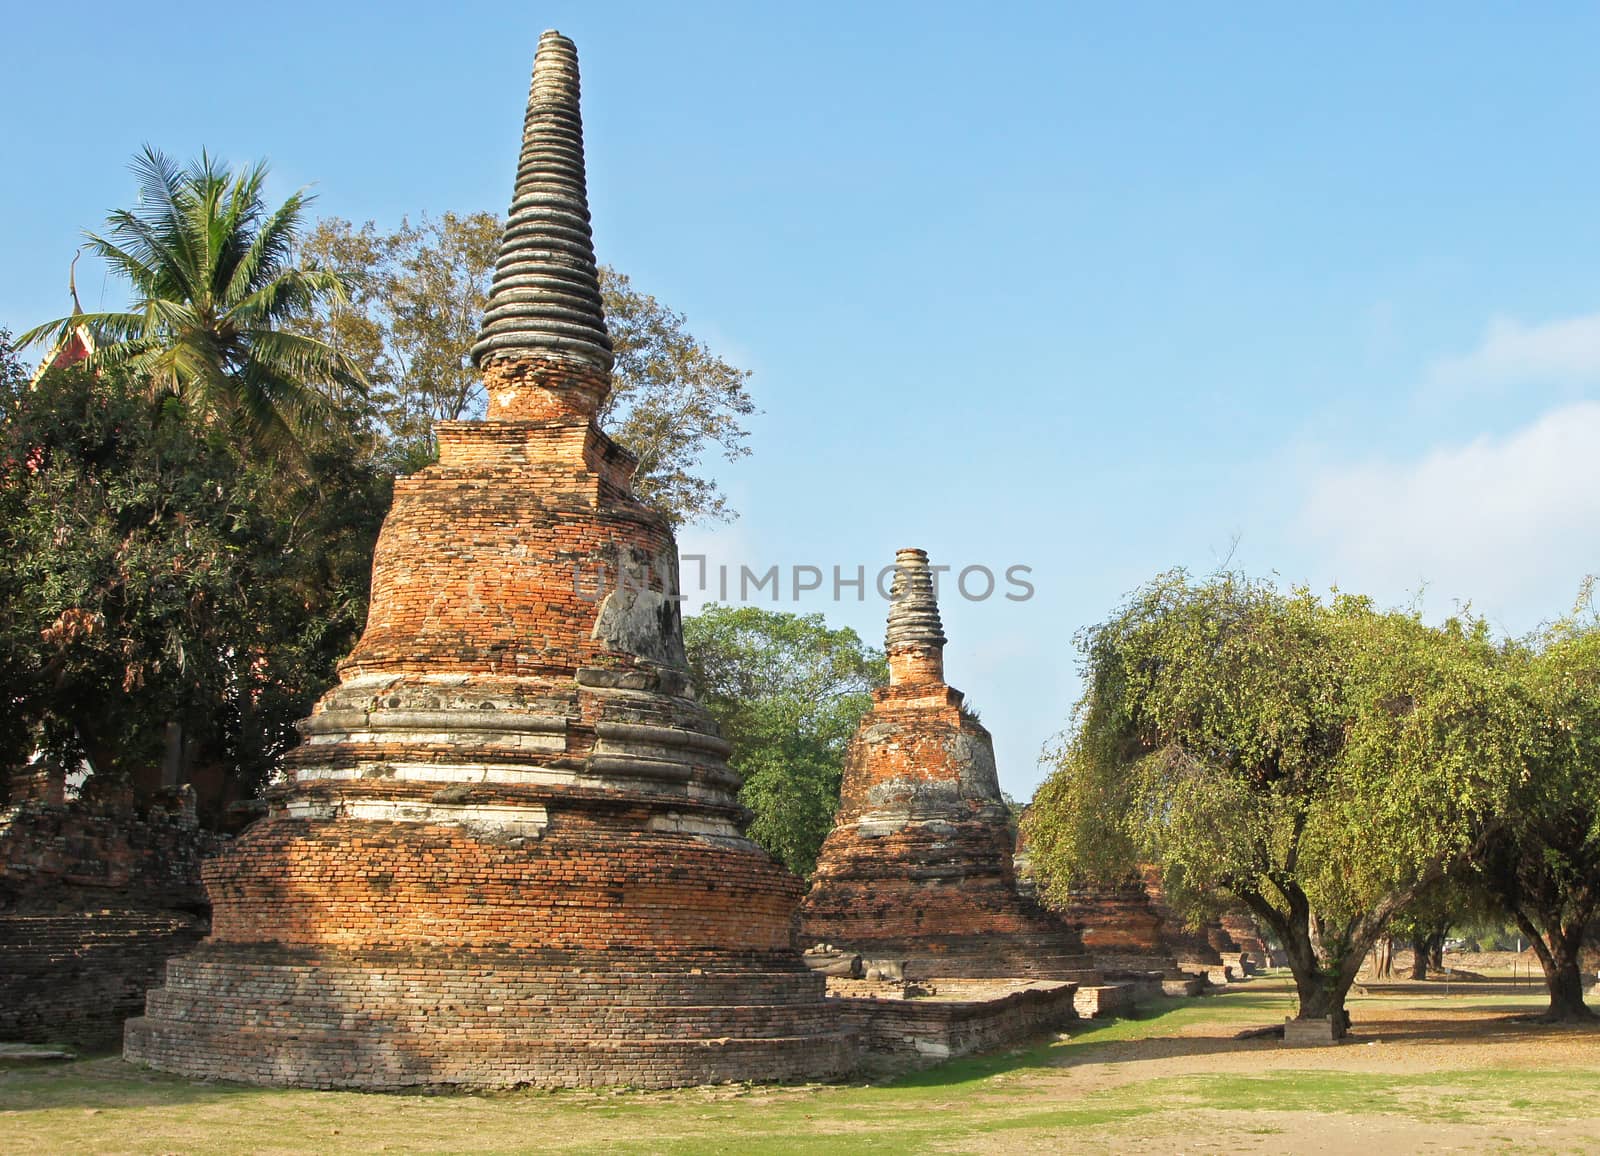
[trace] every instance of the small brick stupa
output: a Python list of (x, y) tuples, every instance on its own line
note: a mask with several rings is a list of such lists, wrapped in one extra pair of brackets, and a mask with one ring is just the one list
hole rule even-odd
[(1199, 974), (1181, 970), (1163, 934), (1165, 922), (1154, 906), (1141, 876), (1135, 874), (1120, 884), (1074, 886), (1066, 903), (1056, 904), (1042, 898), (1033, 870), (1032, 854), (1024, 835), (1019, 833), (1015, 863), (1019, 888), (1024, 894), (1038, 899), (1046, 908), (1077, 931), (1094, 964), (1107, 980), (1160, 981), (1168, 994), (1192, 994), (1189, 982), (1199, 979)]
[(1061, 916), (1077, 928), (1096, 965), (1109, 974), (1145, 972), (1169, 973), (1176, 970), (1176, 961), (1163, 936), (1163, 919), (1154, 908), (1141, 882), (1134, 878), (1125, 884), (1075, 887)]
[(1236, 908), (1223, 913), (1219, 918), (1220, 925), (1244, 953), (1249, 964), (1258, 968), (1265, 968), (1273, 965), (1274, 956), (1252, 914), (1245, 908)]
[(745, 837), (726, 745), (688, 685), (675, 587), (676, 547), (666, 520), (631, 497), (632, 460), (593, 420), (611, 385), (612, 348), (603, 321), (586, 197), (576, 54), (571, 41), (551, 31), (539, 44), (511, 212), (475, 357), (488, 392), (487, 420), (438, 424), (439, 463), (400, 481), (376, 551), (368, 626), (333, 690), (315, 707), (267, 815), (204, 871), (214, 908), (213, 934), (193, 954), (175, 961), (126, 1036), (126, 1057), (186, 1075), (317, 1087), (667, 1085), (830, 1076), (847, 1067), (848, 1044), (790, 938), (802, 884)]
[(840, 807), (819, 858), (813, 884), (801, 907), (801, 941), (806, 947), (822, 944), (867, 958), (903, 963), (905, 978), (1030, 978), (1098, 981), (1077, 935), (1017, 891), (1013, 864), (1014, 837), (998, 782), (991, 737), (943, 677), (944, 636), (926, 553), (918, 549), (899, 550), (886, 643), (890, 669), (890, 686), (874, 692), (874, 707), (862, 721), (846, 755)]
[(1147, 866), (1144, 870), (1144, 888), (1151, 906), (1161, 920), (1163, 942), (1183, 970), (1201, 972), (1217, 985), (1243, 978), (1245, 971), (1240, 955), (1241, 949), (1214, 920), (1197, 928), (1191, 926), (1186, 918), (1168, 903), (1161, 875), (1155, 867)]

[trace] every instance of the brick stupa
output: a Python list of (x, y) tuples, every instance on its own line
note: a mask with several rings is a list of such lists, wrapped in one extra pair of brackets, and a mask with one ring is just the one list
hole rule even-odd
[(1244, 977), (1246, 971), (1241, 948), (1215, 920), (1195, 927), (1167, 901), (1165, 887), (1158, 869), (1148, 865), (1143, 872), (1144, 888), (1150, 904), (1161, 920), (1163, 942), (1184, 970), (1204, 972), (1212, 982), (1219, 984)]
[(126, 1035), (126, 1057), (186, 1075), (317, 1087), (667, 1085), (830, 1076), (847, 1066), (847, 1043), (790, 938), (801, 885), (745, 836), (726, 744), (688, 686), (675, 588), (678, 555), (667, 520), (631, 497), (632, 460), (593, 421), (611, 386), (612, 347), (604, 325), (586, 199), (576, 54), (571, 41), (551, 31), (539, 42), (511, 211), (475, 358), (489, 394), (487, 420), (438, 424), (439, 463), (399, 482), (377, 546), (367, 630), (309, 719), (268, 814), (204, 871), (214, 908), (213, 935), (192, 954), (177, 960)]
[(1077, 931), (1096, 968), (1109, 980), (1140, 980), (1183, 981), (1196, 976), (1181, 969), (1164, 935), (1165, 921), (1156, 909), (1141, 875), (1132, 875), (1120, 884), (1087, 885), (1081, 883), (1071, 888), (1067, 902), (1056, 903), (1041, 895), (1023, 822), (1014, 862), (1020, 891), (1036, 900)]
[(1248, 962), (1259, 969), (1273, 966), (1274, 956), (1253, 916), (1247, 909), (1235, 908), (1222, 913), (1218, 920), (1221, 926), (1244, 953)]
[(1077, 928), (1096, 965), (1109, 974), (1156, 973), (1166, 975), (1177, 971), (1177, 961), (1163, 934), (1163, 920), (1152, 905), (1142, 883), (1135, 879), (1123, 884), (1075, 887), (1061, 916)]
[(1097, 981), (1098, 977), (1076, 934), (1017, 891), (1013, 864), (1014, 836), (998, 782), (991, 737), (975, 716), (963, 709), (963, 694), (944, 683), (944, 636), (926, 553), (916, 548), (898, 551), (886, 642), (891, 684), (874, 693), (874, 707), (861, 723), (846, 756), (839, 811), (821, 851), (813, 883), (801, 907), (801, 942), (904, 964), (906, 978), (1029, 978)]

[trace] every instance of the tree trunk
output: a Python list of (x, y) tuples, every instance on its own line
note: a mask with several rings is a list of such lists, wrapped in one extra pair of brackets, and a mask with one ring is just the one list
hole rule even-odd
[[(1235, 893), (1280, 938), (1294, 979), (1299, 1000), (1298, 1019), (1316, 1019), (1336, 1015), (1341, 1028), (1348, 1030), (1351, 1021), (1344, 1003), (1369, 952), (1386, 931), (1391, 918), (1416, 894), (1442, 876), (1448, 864), (1442, 860), (1434, 864), (1410, 886), (1384, 895), (1364, 915), (1352, 920), (1332, 938), (1315, 921), (1308, 897), (1298, 883), (1286, 873), (1272, 875), (1272, 884), (1286, 900), (1287, 910), (1278, 909), (1254, 889), (1235, 889)], [(1328, 944), (1337, 944), (1337, 950), (1328, 950)]]
[(1518, 926), (1528, 938), (1541, 964), (1549, 997), (1549, 1007), (1542, 1018), (1554, 1022), (1591, 1022), (1596, 1017), (1584, 1002), (1580, 964), (1581, 947), (1586, 920), (1564, 925), (1552, 918), (1549, 933), (1542, 934), (1530, 914), (1515, 909), (1512, 913)]
[(1595, 1018), (1594, 1014), (1587, 1006), (1583, 998), (1582, 978), (1576, 953), (1565, 954), (1551, 967), (1544, 968), (1550, 1003), (1545, 1018), (1557, 1022), (1586, 1022)]
[(1427, 975), (1429, 956), (1428, 941), (1426, 937), (1418, 937), (1412, 941), (1413, 955), (1410, 973), (1410, 979), (1419, 981), (1427, 979)]
[(1448, 936), (1448, 929), (1434, 933), (1429, 940), (1429, 964), (1436, 972), (1443, 972), (1444, 968), (1443, 956), (1445, 940)]
[(1362, 945), (1349, 953), (1335, 973), (1331, 975), (1320, 959), (1312, 938), (1308, 907), (1296, 888), (1289, 913), (1281, 912), (1258, 896), (1242, 896), (1255, 913), (1276, 932), (1294, 980), (1298, 999), (1297, 1019), (1322, 1019), (1334, 1014), (1340, 1017), (1341, 1027), (1348, 1031), (1350, 1018), (1345, 1008), (1345, 1000), (1372, 942)]
[(1394, 942), (1393, 937), (1386, 935), (1379, 940), (1372, 954), (1372, 974), (1375, 979), (1391, 979), (1393, 975), (1393, 954)]

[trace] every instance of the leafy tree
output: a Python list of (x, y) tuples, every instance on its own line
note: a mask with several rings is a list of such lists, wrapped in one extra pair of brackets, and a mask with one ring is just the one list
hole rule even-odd
[[(22, 696), (28, 689), (29, 676), (14, 659), (24, 641), (24, 629), (15, 614), (0, 608), (0, 768), (18, 767), (32, 752), (32, 731), (19, 708)], [(28, 373), (9, 331), (0, 327), (0, 396), (10, 399), (22, 396), (26, 391)], [(0, 457), (0, 467), (8, 478), (14, 470), (36, 468), (38, 457), (26, 457), (17, 462)], [(14, 416), (9, 408), (0, 415), (0, 430), (9, 445), (12, 440), (10, 434)], [(10, 501), (0, 507), (0, 515), (10, 515)], [(0, 499), (9, 499), (11, 495), (8, 487), (0, 490)], [(0, 586), (0, 595), (8, 596), (6, 606), (10, 605), (10, 590)]]
[(199, 420), (218, 424), (268, 449), (291, 447), (326, 423), (334, 406), (329, 391), (361, 392), (364, 379), (354, 363), (327, 344), (283, 329), (285, 318), (345, 295), (344, 281), (333, 272), (296, 269), (288, 264), (308, 196), (301, 191), (270, 212), (262, 194), (268, 168), (262, 162), (233, 175), (205, 153), (183, 171), (162, 153), (146, 148), (131, 164), (140, 185), (138, 208), (112, 212), (106, 234), (86, 233), (89, 248), (132, 284), (135, 297), (129, 312), (74, 314), (22, 334), (21, 343), (65, 339), (77, 326), (87, 327), (99, 347), (87, 363), (94, 369), (121, 371), (156, 397), (175, 397)]
[(1411, 980), (1425, 980), (1429, 970), (1441, 971), (1444, 945), (1451, 929), (1485, 918), (1496, 911), (1495, 900), (1484, 890), (1473, 863), (1463, 863), (1454, 867), (1440, 880), (1417, 895), (1391, 922), (1389, 930), (1392, 935), (1411, 944), (1412, 952)]
[(756, 608), (711, 605), (683, 622), (689, 660), (704, 700), (734, 748), (731, 765), (746, 778), (739, 799), (754, 812), (749, 835), (798, 875), (810, 873), (837, 808), (845, 749), (862, 716), (871, 708), (871, 690), (888, 682), (887, 663), (882, 653), (866, 646), (852, 629), (830, 629), (820, 614), (801, 616)]
[(436, 220), (425, 217), (415, 226), (405, 219), (394, 233), (382, 234), (371, 221), (358, 228), (340, 218), (322, 218), (307, 235), (299, 251), (306, 265), (339, 273), (353, 286), (346, 300), (327, 300), (295, 320), (297, 328), (335, 347), (365, 369), (391, 461), (402, 472), (412, 472), (430, 462), (435, 454), (433, 423), (481, 417), (486, 403), (482, 383), (468, 356), (487, 297), (501, 234), (501, 222), (488, 212), (461, 216), (448, 213)]
[(1482, 880), (1530, 942), (1540, 962), (1549, 992), (1548, 1019), (1559, 1021), (1586, 1021), (1594, 1017), (1583, 1001), (1580, 952), (1600, 899), (1600, 625), (1587, 588), (1574, 614), (1542, 631), (1519, 650), (1520, 670), (1535, 708), (1530, 724), (1528, 771), (1518, 781), (1504, 820), (1478, 860)]
[(1054, 772), (1040, 790), (1027, 818), (1036, 868), (1057, 895), (1079, 877), (1112, 884), (1143, 861), (1159, 867), (1170, 902), (1195, 914), (1235, 898), (1282, 944), (1296, 982), (1300, 1017), (1344, 1016), (1344, 999), (1364, 959), (1397, 911), (1470, 852), (1521, 766), (1519, 699), (1481, 622), (1463, 620), (1432, 629), (1410, 615), (1378, 612), (1364, 599), (1338, 595), (1330, 602), (1226, 574), (1198, 582), (1174, 571), (1138, 591), (1114, 617), (1079, 636), (1089, 682)]
[(606, 266), (601, 267), (601, 290), (616, 355), (615, 387), (599, 416), (600, 424), (640, 459), (633, 489), (642, 500), (667, 512), (675, 522), (730, 521), (736, 516), (716, 482), (698, 471), (703, 455), (714, 445), (731, 461), (749, 453), (742, 420), (757, 411), (746, 389), (749, 371), (738, 369), (711, 352), (685, 328), (687, 318), (633, 288), (629, 278)]
[(293, 724), (332, 681), (335, 663), (351, 647), (364, 619), (372, 548), (389, 496), (390, 480), (338, 446), (309, 453), (303, 472), (289, 473), (244, 452), (223, 428), (196, 423), (175, 398), (156, 404), (126, 366), (97, 374), (80, 369), (50, 371), (30, 390), (8, 371), (0, 406), (0, 690), (8, 705), (0, 761), (11, 764), (39, 745), (69, 764), (87, 756), (99, 775), (145, 783), (160, 761), (167, 722), (182, 725), (191, 777), (210, 781), (209, 797), (219, 800), (250, 794), (294, 739)]
[[(403, 223), (394, 233), (380, 233), (371, 221), (359, 228), (339, 218), (322, 219), (307, 237), (301, 251), (305, 263), (341, 274), (357, 286), (347, 301), (325, 300), (298, 321), (301, 330), (331, 344), (367, 370), (392, 454), (402, 470), (419, 468), (433, 457), (432, 423), (481, 416), (486, 398), (468, 356), (487, 298), (503, 226), (497, 215), (483, 212)], [(730, 520), (735, 516), (718, 485), (701, 470), (704, 456), (717, 449), (730, 461), (748, 453), (743, 420), (756, 411), (746, 387), (749, 374), (718, 357), (688, 331), (686, 318), (636, 289), (625, 276), (606, 266), (600, 268), (602, 297), (616, 354), (613, 391), (598, 418), (601, 426), (641, 460), (633, 487), (642, 499), (667, 512), (677, 523)]]

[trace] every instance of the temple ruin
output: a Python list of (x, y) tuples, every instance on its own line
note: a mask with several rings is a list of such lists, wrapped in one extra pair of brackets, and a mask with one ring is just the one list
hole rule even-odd
[(1248, 966), (1259, 969), (1277, 965), (1277, 955), (1267, 942), (1252, 914), (1246, 908), (1240, 907), (1223, 912), (1219, 917), (1220, 925), (1243, 952)]
[(1012, 820), (999, 787), (990, 734), (964, 705), (963, 695), (943, 681), (944, 636), (927, 555), (918, 548), (898, 551), (886, 640), (891, 683), (874, 693), (874, 707), (863, 719), (846, 755), (839, 811), (820, 854), (812, 886), (801, 907), (801, 943), (809, 948), (819, 944), (881, 962), (906, 977), (1053, 979), (1097, 983), (1099, 976), (1075, 933), (1016, 890)]
[(315, 707), (266, 815), (203, 871), (213, 905), (212, 935), (176, 961), (126, 1034), (126, 1058), (187, 1075), (313, 1087), (669, 1085), (830, 1077), (849, 1067), (848, 1036), (790, 940), (801, 884), (745, 836), (727, 747), (688, 683), (676, 591), (677, 551), (668, 521), (630, 495), (633, 459), (594, 424), (611, 386), (612, 347), (604, 325), (587, 208), (576, 50), (552, 31), (539, 41), (511, 210), (475, 357), (489, 396), (486, 420), (438, 424), (439, 463), (400, 481), (375, 554), (369, 621), (336, 686)]
[(1242, 949), (1214, 919), (1195, 927), (1168, 903), (1161, 875), (1154, 867), (1146, 867), (1143, 873), (1143, 886), (1151, 906), (1161, 920), (1163, 943), (1183, 970), (1203, 973), (1211, 983), (1221, 986), (1245, 977), (1248, 971)]
[(1077, 930), (1096, 965), (1108, 979), (1158, 985), (1164, 993), (1175, 995), (1197, 994), (1216, 973), (1212, 965), (1181, 964), (1166, 936), (1167, 922), (1155, 911), (1141, 882), (1134, 878), (1120, 885), (1081, 886), (1073, 889), (1069, 903), (1057, 913)]
[(158, 983), (167, 959), (193, 947), (206, 934), (208, 909), (200, 879), (201, 858), (214, 852), (222, 840), (197, 826), (193, 791), (185, 786), (137, 800), (129, 787), (88, 776), (81, 794), (68, 791), (64, 770), (42, 756), (10, 776), (7, 804), (0, 810), (0, 1040), (73, 1045), (98, 1050), (118, 1045), (125, 1020), (143, 1008), (146, 990)]

